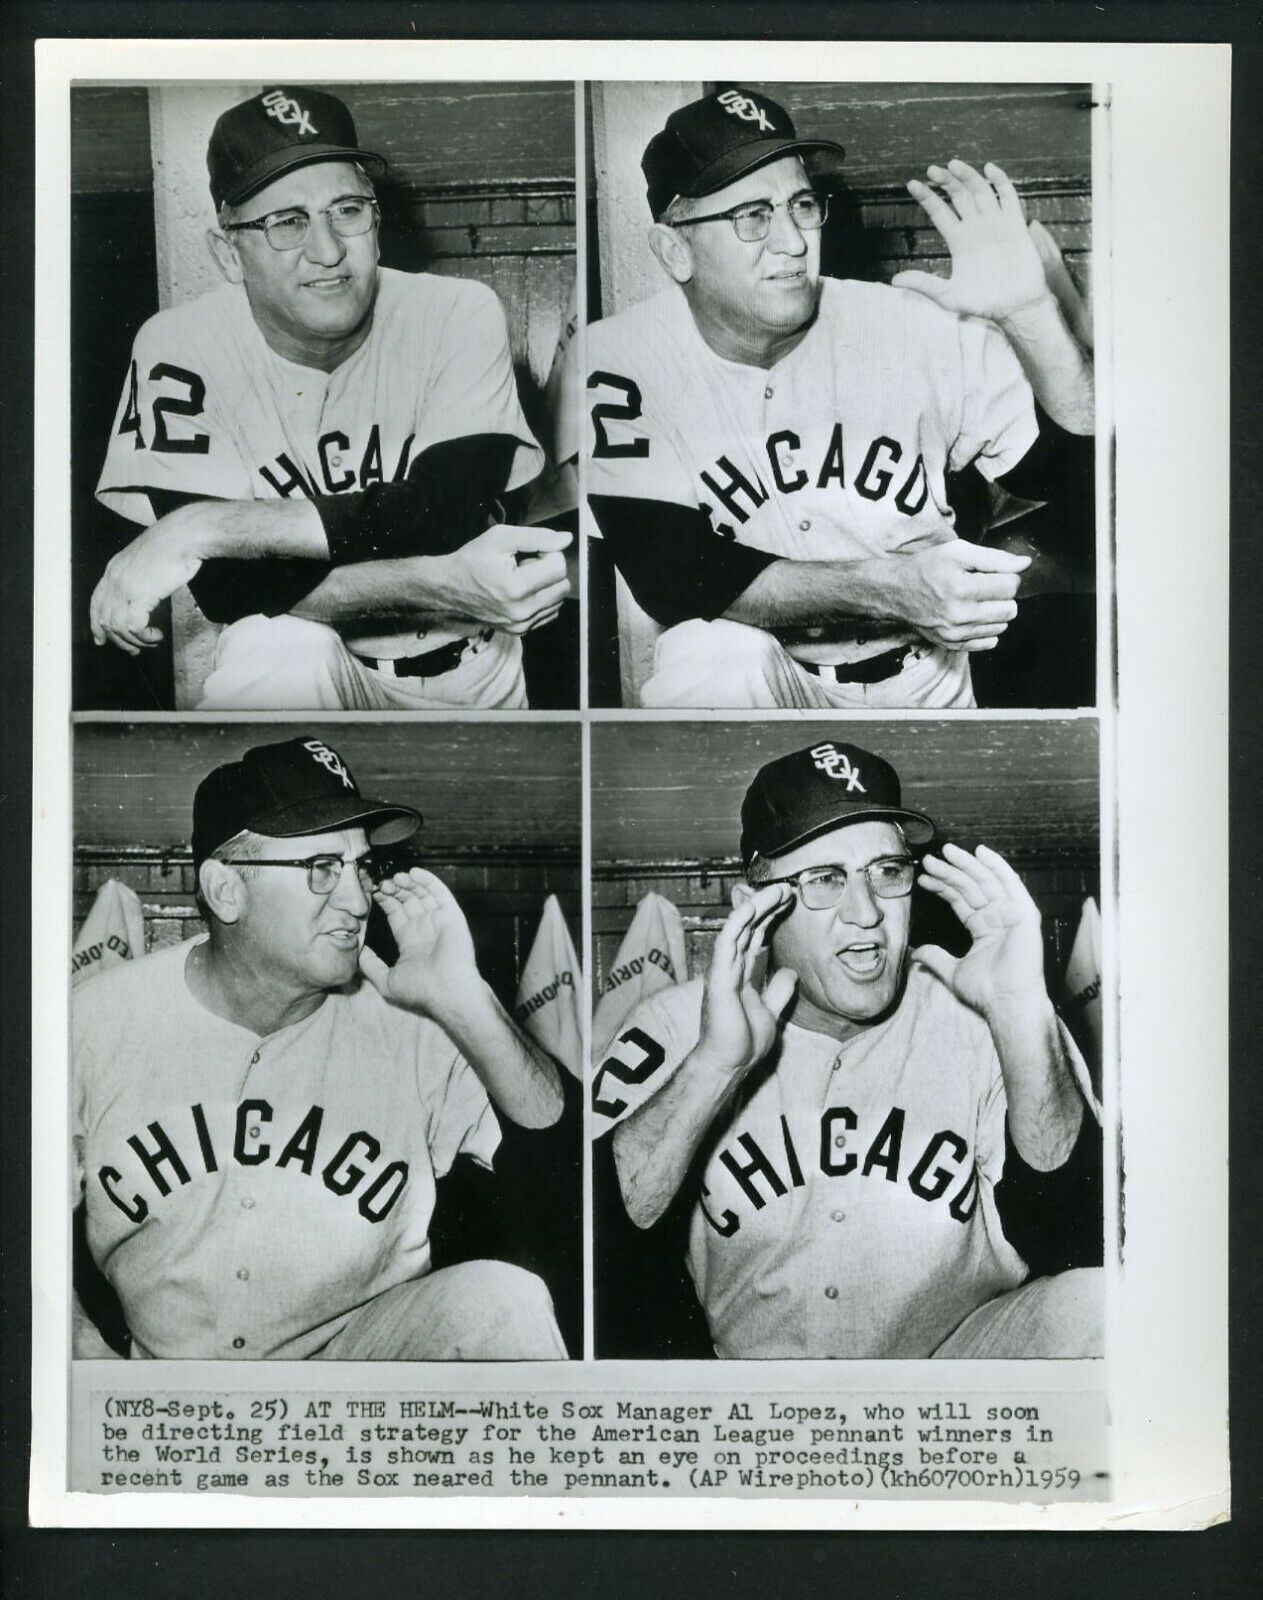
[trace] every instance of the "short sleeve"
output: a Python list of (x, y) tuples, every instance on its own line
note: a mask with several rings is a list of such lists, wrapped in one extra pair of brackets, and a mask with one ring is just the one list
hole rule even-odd
[(960, 471), (972, 463), (991, 482), (1013, 468), (1031, 448), (1038, 435), (1033, 394), (1014, 352), (996, 325), (979, 318), (960, 318), (959, 323), (962, 365), (962, 401), (960, 430), (952, 446), (948, 464), (952, 471)]
[(155, 489), (218, 499), (250, 499), (255, 497), (249, 465), (241, 456), (222, 411), (208, 354), (199, 343), (181, 336), (182, 319), (163, 312), (145, 324), (136, 336), (96, 493), (105, 506), (134, 522), (150, 525), (156, 520), (147, 490)]
[(701, 1003), (690, 1007), (686, 987), (663, 990), (642, 1002), (626, 1019), (594, 1072), (592, 1088), (594, 1138), (602, 1137), (652, 1098), (674, 1075), (696, 1042)]
[(669, 435), (648, 400), (641, 380), (629, 370), (631, 364), (614, 350), (602, 350), (598, 343), (590, 361), (586, 384), (587, 416), (588, 489), (590, 496), (607, 496), (665, 502), (696, 508), (699, 504), (694, 482)]
[[(428, 1139), (431, 1161), (436, 1177), (445, 1176), (459, 1155), (468, 1155), (489, 1170), (501, 1140), (500, 1126), (481, 1082), (465, 1059), (448, 1043), (447, 1061), (437, 1068), (423, 1058), (419, 1066), (420, 1087), (423, 1098), (429, 1102)], [(445, 1037), (436, 1031), (437, 1037), (445, 1042)]]
[(475, 292), (457, 297), (444, 322), (433, 381), (423, 398), (426, 444), (481, 434), (505, 434), (518, 442), (507, 486), (511, 490), (534, 480), (544, 466), (544, 454), (526, 420), (519, 400), (504, 311), (493, 291), (481, 284), (465, 286)]

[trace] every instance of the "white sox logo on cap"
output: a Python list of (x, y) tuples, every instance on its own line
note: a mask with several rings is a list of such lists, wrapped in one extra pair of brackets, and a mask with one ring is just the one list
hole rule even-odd
[(775, 126), (762, 109), (749, 97), (734, 89), (726, 91), (716, 98), (728, 114), (737, 116), (746, 121), (757, 121), (764, 132), (775, 132)]
[(267, 115), (275, 119), (285, 126), (296, 126), (300, 134), (305, 134), (315, 137), (319, 131), (311, 121), (308, 111), (293, 98), (278, 89), (270, 92), (262, 97), (262, 103), (267, 109)]
[(860, 780), (859, 769), (853, 765), (845, 753), (837, 751), (833, 744), (826, 743), (814, 747), (810, 752), (814, 765), (832, 779), (846, 782), (848, 792), (857, 790), (861, 793), (867, 792)]
[(345, 787), (354, 791), (355, 786), (347, 769), (335, 752), (318, 740), (309, 740), (304, 742), (303, 748), (310, 752), (314, 760), (339, 778)]

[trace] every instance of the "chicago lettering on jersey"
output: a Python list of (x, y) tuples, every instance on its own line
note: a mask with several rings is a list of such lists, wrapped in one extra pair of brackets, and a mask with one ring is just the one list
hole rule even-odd
[[(373, 422), (356, 469), (351, 466), (352, 447), (348, 435), (336, 430), (325, 433), (317, 441), (316, 454), (319, 465), (319, 476), (296, 465), (289, 453), (282, 450), (272, 462), (259, 464), (256, 471), (276, 495), (285, 498), (301, 495), (309, 498), (371, 488), (385, 482), (380, 425)], [(390, 474), (390, 482), (398, 482), (406, 477), (415, 434), (408, 434)]]
[[(835, 422), (820, 457), (808, 456), (798, 433), (784, 428), (771, 433), (757, 448), (767, 460), (766, 476), (778, 493), (787, 497), (810, 487), (825, 491), (833, 485), (873, 502), (888, 500), (905, 516), (915, 517), (925, 506), (930, 492), (923, 456), (886, 435), (878, 435), (862, 449), (846, 444), (841, 421)], [(745, 473), (724, 453), (698, 475), (719, 506), (739, 524), (743, 524), (767, 502), (771, 493), (761, 473)], [(859, 464), (848, 479), (847, 453)]]
[[(893, 1105), (863, 1152), (848, 1136), (844, 1149), (836, 1142), (840, 1133), (851, 1135), (858, 1131), (858, 1116), (849, 1106), (827, 1107), (820, 1119), (818, 1140), (810, 1152), (799, 1154), (785, 1115), (780, 1116), (780, 1147), (769, 1155), (749, 1132), (740, 1133), (713, 1157), (732, 1175), (739, 1198), (737, 1203), (759, 1211), (806, 1185), (804, 1167), (814, 1168), (829, 1179), (903, 1183), (919, 1199), (929, 1204), (946, 1200), (948, 1215), (963, 1225), (973, 1216), (978, 1197), (978, 1174), (967, 1140), (947, 1128), (934, 1133), (917, 1152), (904, 1152), (905, 1110)], [(723, 1238), (735, 1234), (741, 1226), (740, 1214), (728, 1206), (717, 1215), (707, 1202), (709, 1191), (704, 1185), (699, 1205), (710, 1227)]]
[(95, 1174), (109, 1200), (131, 1221), (140, 1225), (159, 1201), (204, 1176), (220, 1172), (225, 1165), (253, 1167), (269, 1164), (318, 1180), (331, 1194), (354, 1201), (361, 1215), (372, 1224), (382, 1222), (398, 1201), (408, 1181), (409, 1164), (399, 1159), (382, 1163), (381, 1141), (362, 1129), (350, 1133), (340, 1140), (322, 1137), (325, 1109), (314, 1103), (292, 1127), (277, 1128), (274, 1108), (266, 1099), (244, 1099), (236, 1108), (232, 1150), (216, 1149), (202, 1104), (190, 1105), (187, 1124), (169, 1129), (156, 1120), (125, 1140), (134, 1158), (119, 1157), (133, 1173), (128, 1180), (116, 1165), (102, 1165)]

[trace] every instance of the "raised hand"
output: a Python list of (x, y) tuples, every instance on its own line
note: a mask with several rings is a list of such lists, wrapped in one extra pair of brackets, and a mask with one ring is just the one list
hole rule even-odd
[(776, 918), (791, 904), (792, 892), (787, 885), (777, 883), (757, 890), (730, 913), (717, 937), (705, 983), (699, 1039), (693, 1053), (728, 1074), (741, 1075), (765, 1057), (772, 1048), (797, 982), (797, 975), (786, 968), (776, 971), (761, 994), (752, 982), (755, 961)]
[(433, 874), (417, 866), (382, 881), (374, 896), (384, 912), (400, 953), (391, 967), (366, 946), (360, 953), (360, 970), (389, 1002), (441, 1021), (446, 1011), (459, 1008), (473, 990), (481, 991), (482, 983), (477, 967), (473, 942), (466, 919), (450, 890)]
[(451, 554), (428, 559), (433, 593), (428, 605), (435, 611), (480, 622), (519, 635), (553, 621), (570, 591), (563, 552), (571, 542), (572, 535), (545, 527), (520, 527), (502, 524), (492, 527)]
[(928, 855), (923, 858), (919, 885), (946, 901), (966, 928), (973, 942), (967, 955), (956, 960), (938, 946), (920, 946), (917, 957), (953, 989), (959, 999), (994, 1023), (1015, 1007), (1047, 1004), (1039, 911), (1020, 877), (998, 853), (980, 845), (974, 855), (950, 843), (945, 845), (941, 857)]
[(132, 656), (157, 644), (163, 637), (162, 630), (149, 622), (153, 611), (164, 600), (195, 577), (202, 564), (202, 558), (191, 551), (180, 530), (161, 521), (143, 532), (110, 560), (93, 593), (89, 609), (91, 632), (98, 646), (108, 641)]
[(1030, 236), (1019, 196), (1004, 171), (994, 163), (986, 163), (981, 174), (963, 161), (952, 160), (946, 166), (930, 165), (926, 174), (937, 188), (915, 179), (906, 186), (939, 231), (951, 253), (952, 270), (949, 280), (919, 270), (896, 273), (892, 285), (918, 291), (950, 311), (1001, 321), (1022, 312), (1049, 294), (1039, 250)]

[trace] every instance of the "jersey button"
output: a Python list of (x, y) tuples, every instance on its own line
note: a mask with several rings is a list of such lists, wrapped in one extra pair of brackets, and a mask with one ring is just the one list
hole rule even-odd
[(247, 1196), (242, 1198), (240, 1203), (242, 1208), (248, 1210), (253, 1209), (255, 1205), (255, 1200), (251, 1197)]
[(839, 1292), (838, 1287), (831, 1285), (827, 1285), (824, 1290), (825, 1297), (833, 1300), (838, 1298)]
[(840, 1209), (835, 1209), (831, 1214), (832, 1219), (836, 1222), (841, 1222), (845, 1220), (846, 1212)]
[(765, 387), (764, 393), (765, 399), (771, 399), (774, 395), (774, 389), (771, 385)]
[(261, 1052), (257, 1051), (251, 1056), (251, 1065), (255, 1065), (259, 1063), (261, 1058)]
[(259, 1139), (261, 1131), (257, 1125), (252, 1127), (248, 1130), (250, 1138)]
[(232, 1343), (233, 1349), (243, 1349), (245, 1345), (245, 1340), (243, 1336), (238, 1336), (233, 1339)]
[(250, 1273), (248, 1268), (243, 1267), (236, 1270), (236, 1277), (242, 1281), (249, 1281)]
[(804, 532), (809, 531), (811, 527), (811, 523), (809, 519), (802, 519), (799, 524), (800, 531)]
[(840, 1150), (844, 1148), (848, 1142), (845, 1134), (837, 1134), (834, 1139), (834, 1148)]

